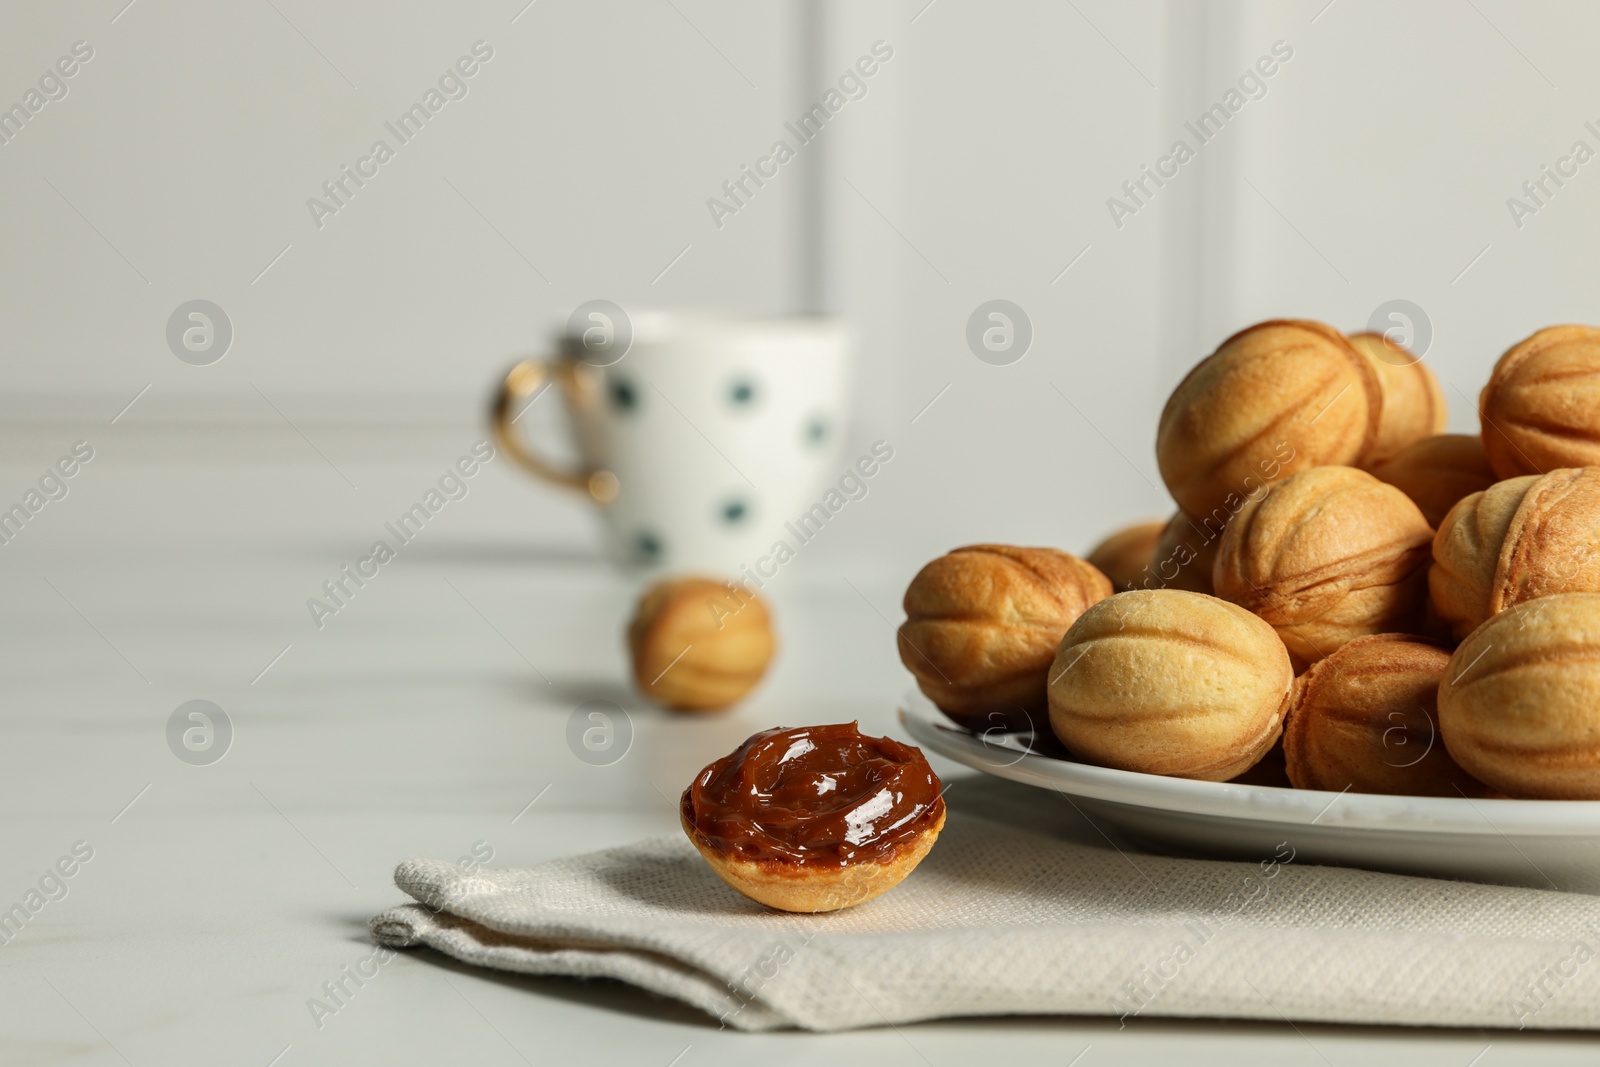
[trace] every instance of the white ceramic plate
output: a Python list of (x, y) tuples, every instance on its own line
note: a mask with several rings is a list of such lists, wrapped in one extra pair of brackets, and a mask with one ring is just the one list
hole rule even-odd
[(898, 716), (909, 733), (925, 748), (983, 772), (1067, 795), (1092, 822), (1110, 825), (1130, 840), (1165, 852), (1245, 859), (1272, 857), (1281, 842), (1289, 843), (1299, 861), (1458, 879), (1600, 893), (1600, 801), (1481, 800), (1340, 793), (1188, 780), (1099, 767), (1030, 751), (1031, 734), (976, 736), (952, 723), (918, 691), (903, 699)]

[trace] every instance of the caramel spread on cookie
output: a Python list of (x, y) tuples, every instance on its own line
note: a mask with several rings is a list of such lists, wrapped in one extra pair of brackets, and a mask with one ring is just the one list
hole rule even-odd
[(731, 754), (707, 766), (685, 790), (681, 802), (684, 819), (700, 841), (720, 853), (749, 861), (836, 868), (858, 862), (886, 862), (943, 818), (944, 808), (939, 781), (919, 749), (892, 740), (861, 735), (855, 723), (795, 728), (777, 728), (755, 734)]

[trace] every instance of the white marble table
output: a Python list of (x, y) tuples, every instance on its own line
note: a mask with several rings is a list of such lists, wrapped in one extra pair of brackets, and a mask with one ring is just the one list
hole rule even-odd
[[(608, 1062), (647, 1065), (852, 1062), (1197, 1063), (1478, 1065), (1594, 1062), (1594, 1043), (1575, 1036), (1137, 1020), (1122, 1030), (1106, 1018), (955, 1021), (825, 1036), (726, 1032), (684, 1008), (617, 986), (475, 974), (428, 953), (401, 954), (318, 1025), (307, 1001), (369, 953), (366, 918), (401, 899), (388, 878), (399, 859), (493, 854), (494, 864), (521, 865), (675, 829), (670, 798), (704, 761), (766, 724), (857, 719), (869, 730), (893, 731), (892, 702), (906, 684), (888, 624), (907, 573), (823, 553), (772, 590), (784, 641), (780, 662), (757, 696), (730, 716), (682, 720), (645, 707), (625, 688), (619, 633), (633, 587), (595, 557), (582, 515), (494, 466), (319, 631), (303, 603), (479, 434), (465, 421), (406, 434), (381, 464), (384, 442), (321, 428), (310, 432), (334, 470), (285, 427), (166, 432), (129, 421), (116, 426), (58, 427), (8, 436), (0, 497), (8, 502), (79, 436), (94, 440), (97, 457), (0, 552), (4, 848), (0, 850), (0, 908), (17, 904), (78, 841), (94, 853), (0, 950), (0, 1061), (18, 1064), (267, 1064)], [(626, 758), (606, 768), (581, 763), (563, 740), (572, 708), (594, 697), (628, 708), (637, 735)], [(176, 759), (164, 735), (172, 710), (188, 699), (209, 699), (227, 711), (235, 735), (223, 760), (199, 767)]]

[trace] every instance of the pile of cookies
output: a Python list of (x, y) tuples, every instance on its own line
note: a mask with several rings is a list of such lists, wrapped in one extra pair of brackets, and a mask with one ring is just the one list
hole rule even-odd
[(1540, 331), (1504, 353), (1479, 399), (1480, 435), (1446, 435), (1447, 405), (1438, 380), (1418, 358), (1380, 334), (1353, 335), (1311, 321), (1273, 320), (1237, 332), (1183, 378), (1160, 416), (1157, 464), (1178, 509), (1169, 521), (1140, 524), (1111, 535), (1083, 559), (1055, 549), (982, 544), (958, 549), (924, 566), (906, 591), (898, 652), (925, 694), (955, 721), (978, 733), (1032, 731), (1045, 743), (1051, 735), (1077, 760), (1120, 769), (1214, 781), (1239, 780), (1333, 791), (1533, 799), (1600, 799), (1600, 328), (1557, 325)]

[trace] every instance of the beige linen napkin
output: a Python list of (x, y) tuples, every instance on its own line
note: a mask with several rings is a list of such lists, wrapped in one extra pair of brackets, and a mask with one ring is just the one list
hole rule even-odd
[(1149, 856), (1113, 842), (1059, 795), (989, 779), (957, 779), (947, 796), (951, 812), (942, 838), (916, 872), (890, 894), (844, 912), (810, 916), (774, 913), (725, 887), (680, 834), (524, 869), (467, 871), (445, 861), (413, 860), (399, 865), (395, 882), (417, 901), (377, 915), (370, 925), (379, 942), (396, 947), (425, 945), (470, 964), (531, 974), (613, 978), (687, 1003), (738, 1030), (836, 1030), (954, 1016), (1045, 1014), (1212, 1017), (1519, 1028), (1600, 1028), (1600, 897), (1397, 876), (1295, 863), (1291, 828), (1275, 854), (1249, 864)]

